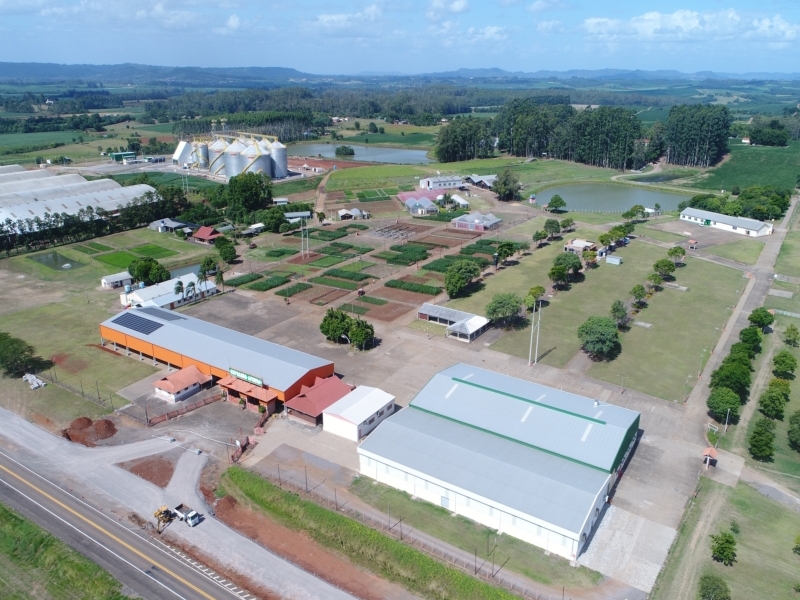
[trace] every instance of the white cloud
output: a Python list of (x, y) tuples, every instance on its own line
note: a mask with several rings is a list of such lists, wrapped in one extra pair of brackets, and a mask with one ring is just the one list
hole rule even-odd
[(678, 41), (696, 39), (718, 39), (734, 36), (740, 29), (741, 19), (734, 9), (729, 9), (724, 11), (701, 13), (689, 10), (679, 10), (669, 14), (654, 11), (626, 20), (603, 18), (589, 18), (584, 20), (583, 27), (591, 39), (603, 41), (612, 41), (625, 38), (643, 41)]
[(432, 20), (436, 20), (442, 18), (445, 13), (461, 13), (466, 12), (470, 9), (468, 0), (432, 0), (426, 13), (427, 17)]
[(545, 21), (542, 21), (537, 24), (537, 31), (541, 33), (550, 33), (558, 31), (562, 31), (564, 29), (562, 25), (561, 21), (555, 20), (549, 20)]
[(326, 30), (341, 30), (354, 28), (362, 24), (375, 22), (382, 16), (382, 10), (377, 4), (373, 4), (366, 7), (362, 10), (356, 13), (324, 14), (319, 14), (313, 24)]
[(492, 42), (502, 42), (508, 40), (508, 34), (506, 28), (498, 26), (486, 26), (488, 27), (480, 28), (471, 27), (466, 31), (473, 43)]
[(792, 24), (783, 19), (779, 14), (773, 18), (756, 19), (752, 23), (753, 29), (748, 33), (748, 37), (754, 37), (782, 41), (788, 41), (800, 38), (800, 24)]
[(235, 33), (240, 30), (241, 24), (240, 18), (236, 14), (232, 14), (228, 19), (224, 27), (220, 28), (215, 28), (213, 32), (223, 35), (229, 35)]

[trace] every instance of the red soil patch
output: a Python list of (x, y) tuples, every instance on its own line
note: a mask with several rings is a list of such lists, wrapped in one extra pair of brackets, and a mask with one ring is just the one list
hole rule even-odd
[(113, 348), (102, 346), (98, 344), (87, 344), (87, 346), (96, 348), (104, 351), (115, 356), (121, 356), (118, 352), (114, 351)]
[(167, 486), (173, 475), (177, 461), (177, 456), (172, 453), (150, 456), (124, 462), (116, 465), (162, 488)]
[(37, 413), (31, 413), (30, 418), (33, 423), (49, 431), (53, 432), (57, 432), (59, 428), (52, 420), (45, 416)]
[(307, 264), (321, 258), (326, 255), (313, 252), (311, 252), (309, 256), (303, 257), (302, 255), (296, 256), (292, 258), (287, 261), (288, 263), (297, 264)]
[(439, 235), (450, 237), (462, 238), (467, 239), (472, 239), (480, 237), (484, 232), (479, 232), (466, 230), (462, 230), (454, 228), (447, 228), (446, 230), (439, 233)]
[(90, 365), (89, 361), (83, 359), (79, 359), (65, 353), (60, 353), (52, 356), (50, 359), (56, 365), (65, 371), (71, 374), (77, 374), (86, 369)]
[(430, 235), (414, 241), (450, 248), (457, 246), (464, 243), (463, 238), (456, 238), (444, 237), (436, 235)]
[(233, 497), (227, 496), (218, 502), (215, 509), (217, 517), (227, 525), (275, 553), (289, 560), (301, 568), (364, 600), (408, 597), (408, 593), (399, 586), (388, 582), (357, 567), (347, 560), (331, 553), (304, 533), (294, 531), (278, 524), (263, 515), (241, 505)]
[(72, 422), (68, 428), (62, 430), (62, 436), (67, 440), (90, 447), (95, 446), (95, 442), (112, 437), (117, 431), (113, 422), (107, 419), (102, 419), (95, 422), (86, 417), (80, 417)]
[(322, 287), (312, 288), (309, 292), (317, 292), (307, 300), (311, 303), (316, 304), (321, 306), (337, 300), (349, 294), (350, 292), (346, 290), (340, 290), (336, 289), (325, 291), (326, 288)]
[(408, 291), (394, 288), (382, 287), (370, 293), (371, 295), (389, 300), (393, 300), (398, 302), (419, 305), (425, 302), (432, 302), (433, 296)]
[(387, 322), (393, 321), (413, 309), (407, 305), (389, 302), (391, 303), (383, 305), (369, 305), (367, 315), (368, 317)]

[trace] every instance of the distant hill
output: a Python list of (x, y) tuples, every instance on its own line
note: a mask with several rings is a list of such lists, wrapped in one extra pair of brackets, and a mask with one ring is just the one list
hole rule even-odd
[(712, 79), (726, 80), (730, 79), (741, 80), (800, 80), (800, 73), (753, 72), (741, 73), (730, 73), (706, 71), (693, 73), (685, 73), (675, 70), (657, 70), (651, 71), (615, 69), (581, 70), (553, 71), (549, 70), (541, 70), (530, 72), (514, 71), (508, 71), (498, 68), (482, 68), (474, 69), (462, 68), (455, 71), (428, 73), (423, 75), (432, 78), (513, 78), (536, 79), (615, 79), (638, 80), (683, 80), (692, 81)]

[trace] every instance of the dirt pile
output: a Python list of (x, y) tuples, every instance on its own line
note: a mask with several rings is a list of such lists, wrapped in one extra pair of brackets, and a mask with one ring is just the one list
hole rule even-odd
[(117, 430), (113, 422), (107, 419), (102, 419), (94, 422), (90, 419), (86, 417), (79, 417), (72, 422), (68, 428), (62, 430), (62, 436), (67, 440), (84, 445), (88, 447), (93, 447), (98, 441), (109, 438), (116, 434)]
[(164, 454), (156, 455), (119, 463), (116, 465), (162, 488), (167, 486), (173, 475), (177, 461), (182, 451), (171, 451)]

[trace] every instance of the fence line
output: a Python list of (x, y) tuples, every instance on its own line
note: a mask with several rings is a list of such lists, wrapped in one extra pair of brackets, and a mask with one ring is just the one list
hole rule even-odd
[(217, 394), (217, 395), (209, 397), (203, 400), (198, 401), (192, 404), (184, 405), (177, 409), (148, 419), (147, 422), (148, 427), (152, 426), (177, 417), (217, 401), (223, 397), (223, 394)]
[[(87, 394), (83, 387), (83, 382), (79, 379), (80, 388), (77, 388), (63, 380), (58, 378), (55, 373), (49, 373), (39, 372), (36, 376), (67, 391), (68, 391), (104, 408), (109, 408), (114, 411), (113, 398), (114, 394), (109, 395), (108, 399), (104, 400), (99, 393), (99, 387), (97, 383), (95, 389), (97, 391), (96, 396), (91, 393)], [(91, 392), (91, 387), (88, 391)]]

